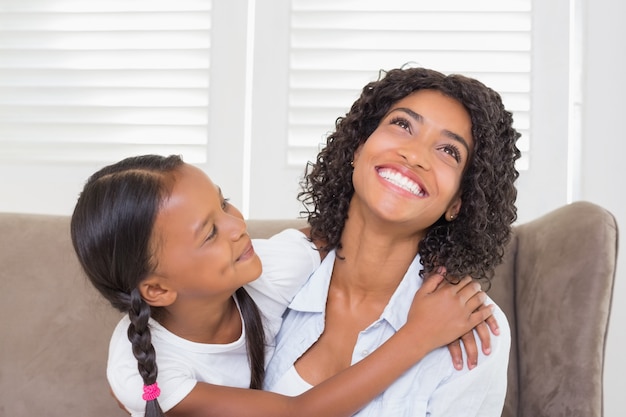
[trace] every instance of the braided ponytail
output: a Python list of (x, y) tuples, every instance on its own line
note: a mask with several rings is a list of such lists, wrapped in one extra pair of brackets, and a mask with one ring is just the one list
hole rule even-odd
[(148, 322), (151, 315), (151, 308), (142, 298), (137, 287), (131, 291), (129, 315), (130, 323), (128, 330), (128, 338), (132, 345), (133, 353), (138, 363), (138, 369), (144, 383), (144, 399), (146, 399), (146, 404), (145, 417), (163, 417), (164, 415), (157, 400), (158, 394), (146, 397), (146, 387), (155, 386), (157, 377), (157, 368), (155, 351), (151, 341), (151, 335)]

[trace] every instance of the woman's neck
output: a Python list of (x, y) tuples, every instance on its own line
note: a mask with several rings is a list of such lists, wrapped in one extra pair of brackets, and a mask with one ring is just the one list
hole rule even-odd
[(347, 219), (341, 239), (342, 247), (337, 253), (333, 275), (333, 287), (338, 288), (343, 288), (347, 291), (365, 294), (378, 294), (384, 297), (390, 296), (396, 289), (418, 252), (418, 244), (422, 237), (419, 233), (409, 234), (397, 227), (397, 231), (388, 225), (365, 219), (357, 215), (352, 215)]

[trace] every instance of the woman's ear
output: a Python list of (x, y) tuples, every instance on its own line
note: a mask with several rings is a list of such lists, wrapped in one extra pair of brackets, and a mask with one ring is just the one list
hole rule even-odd
[(457, 197), (456, 197), (448, 208), (445, 213), (445, 217), (447, 221), (452, 221), (457, 217), (461, 207), (462, 201), (460, 196), (459, 196)]
[(358, 159), (364, 145), (364, 142), (360, 144), (354, 152), (353, 155), (352, 160), (352, 164), (354, 167), (354, 162)]
[(171, 305), (176, 300), (177, 294), (173, 288), (170, 288), (162, 277), (155, 275), (151, 275), (140, 282), (138, 288), (142, 297), (146, 302), (148, 304), (153, 307), (163, 307)]

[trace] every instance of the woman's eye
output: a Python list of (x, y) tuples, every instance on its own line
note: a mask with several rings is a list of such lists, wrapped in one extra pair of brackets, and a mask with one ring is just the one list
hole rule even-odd
[(461, 154), (458, 148), (454, 145), (447, 145), (442, 148), (444, 152), (452, 157), (456, 162), (460, 162), (461, 160)]
[(230, 206), (230, 198), (224, 198), (222, 202), (222, 210), (226, 211)]
[(397, 125), (402, 128), (409, 131), (410, 133), (410, 124), (407, 119), (400, 117), (398, 117), (391, 120), (391, 124), (393, 124)]

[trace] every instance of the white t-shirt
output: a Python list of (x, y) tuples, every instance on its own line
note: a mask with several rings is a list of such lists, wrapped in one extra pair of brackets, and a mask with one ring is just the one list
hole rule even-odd
[[(158, 372), (157, 380), (161, 393), (158, 400), (163, 411), (167, 412), (189, 394), (197, 382), (207, 382), (220, 385), (247, 388), (250, 382), (250, 371), (247, 354), (244, 331), (237, 341), (227, 344), (207, 344), (192, 342), (177, 336), (166, 329), (151, 318), (150, 323), (152, 342), (155, 349)], [(247, 285), (246, 289), (257, 305), (263, 317), (268, 346), (266, 356), (268, 361), (274, 350), (274, 340), (282, 322), (282, 315), (294, 296), (309, 276), (320, 264), (319, 253), (302, 233), (294, 229), (288, 229), (267, 240), (253, 240), (253, 245), (263, 264), (263, 273), (258, 279)], [(130, 320), (126, 315), (116, 326), (110, 342), (107, 372), (108, 381), (117, 399), (135, 416), (144, 416), (145, 402), (142, 398), (143, 384), (127, 333)]]

